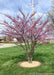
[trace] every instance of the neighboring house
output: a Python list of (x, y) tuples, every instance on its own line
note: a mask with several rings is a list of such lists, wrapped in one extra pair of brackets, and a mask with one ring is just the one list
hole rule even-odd
[(0, 36), (0, 43), (5, 42), (17, 42), (17, 39), (15, 38), (13, 38), (5, 36)]
[(6, 41), (6, 37), (4, 36), (0, 36), (0, 42), (5, 42)]

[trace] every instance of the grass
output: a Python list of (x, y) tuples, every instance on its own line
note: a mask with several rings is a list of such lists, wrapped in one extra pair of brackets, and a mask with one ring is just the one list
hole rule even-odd
[(41, 62), (41, 66), (34, 68), (23, 68), (18, 65), (18, 62), (23, 61), (27, 60), (26, 59), (24, 52), (24, 50), (20, 47), (19, 46), (17, 47), (1, 48), (0, 49), (0, 75), (54, 75), (54, 44), (45, 44), (47, 45), (38, 46), (40, 47), (36, 48), (35, 52), (33, 58), (34, 56), (33, 60), (40, 61)]

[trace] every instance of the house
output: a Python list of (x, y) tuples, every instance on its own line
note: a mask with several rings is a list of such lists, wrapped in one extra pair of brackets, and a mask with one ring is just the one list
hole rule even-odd
[(0, 42), (5, 42), (6, 40), (6, 36), (0, 36)]

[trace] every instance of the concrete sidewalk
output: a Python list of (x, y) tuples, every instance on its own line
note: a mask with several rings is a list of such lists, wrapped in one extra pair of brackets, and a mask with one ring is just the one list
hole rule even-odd
[[(0, 48), (10, 47), (17, 46), (16, 44), (0, 44)], [(24, 43), (22, 43), (20, 44), (24, 45)], [(19, 43), (18, 45), (20, 45)]]
[[(13, 43), (14, 44), (0, 44), (0, 48), (10, 47), (17, 46), (17, 45)], [(23, 43), (21, 43), (21, 45), (26, 45)], [(20, 44), (19, 42), (18, 47)], [(29, 44), (31, 44), (30, 42)]]
[(0, 48), (3, 48), (8, 47), (17, 46), (14, 44), (2, 44), (1, 46), (0, 44)]

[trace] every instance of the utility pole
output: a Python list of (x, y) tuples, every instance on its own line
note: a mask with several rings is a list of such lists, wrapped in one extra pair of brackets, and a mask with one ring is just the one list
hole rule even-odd
[[(34, 10), (35, 5), (39, 4), (38, 3), (34, 3), (34, 0), (32, 0), (32, 4), (27, 5), (31, 7), (32, 7), (32, 14), (34, 14), (35, 11)], [(33, 20), (34, 22), (35, 17), (33, 15)]]
[(32, 0), (32, 4), (29, 4), (30, 7), (32, 7), (32, 15), (34, 13), (34, 9), (35, 5), (39, 4), (37, 3), (34, 4), (34, 0)]

